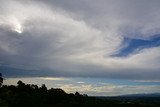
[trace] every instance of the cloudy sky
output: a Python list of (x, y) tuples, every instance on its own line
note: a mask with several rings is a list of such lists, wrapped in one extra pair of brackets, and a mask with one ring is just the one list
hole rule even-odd
[(28, 83), (35, 83), (39, 84), (44, 83), (48, 84), (48, 86), (59, 87), (69, 92), (74, 92), (75, 90), (92, 95), (116, 95), (132, 93), (149, 93), (160, 92), (160, 0), (88, 0), (0, 0), (0, 71), (6, 77), (5, 84), (15, 84), (17, 79), (21, 79)]

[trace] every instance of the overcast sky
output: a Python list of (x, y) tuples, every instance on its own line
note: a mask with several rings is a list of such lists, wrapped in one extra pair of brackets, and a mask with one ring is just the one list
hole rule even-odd
[(52, 77), (86, 77), (127, 80), (150, 81), (160, 81), (160, 0), (0, 0), (0, 71), (7, 77), (45, 77), (43, 76)]

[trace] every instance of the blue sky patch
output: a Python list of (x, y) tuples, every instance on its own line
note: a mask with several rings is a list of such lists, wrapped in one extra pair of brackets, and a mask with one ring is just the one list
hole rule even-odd
[(123, 44), (127, 45), (126, 44), (128, 45), (126, 47), (121, 49), (122, 50), (118, 51), (120, 52), (111, 56), (121, 57), (126, 56), (137, 50), (140, 50), (146, 48), (155, 47), (160, 46), (160, 36), (157, 36), (159, 37), (155, 37), (147, 40), (140, 39), (136, 39), (124, 38), (124, 40), (122, 44), (125, 45)]

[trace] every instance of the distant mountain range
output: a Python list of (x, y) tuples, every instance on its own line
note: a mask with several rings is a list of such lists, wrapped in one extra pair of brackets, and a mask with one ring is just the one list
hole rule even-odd
[(148, 94), (144, 93), (141, 93), (137, 94), (129, 94), (125, 95), (113, 96), (96, 96), (96, 97), (101, 99), (116, 100), (143, 100), (141, 99), (146, 100), (148, 101), (149, 100), (153, 100), (158, 101), (156, 100), (160, 101), (160, 93), (146, 93)]
[(152, 103), (158, 104), (156, 103), (160, 104), (160, 93), (153, 93), (145, 94), (147, 93), (142, 93), (140, 94), (131, 94), (116, 96), (107, 96), (109, 97), (105, 96), (107, 97), (101, 96), (102, 97), (98, 96), (97, 98), (104, 100), (111, 100), (115, 101), (126, 102), (130, 103), (131, 102), (136, 102), (134, 101), (139, 102), (144, 102), (149, 104)]
[(160, 93), (146, 93), (148, 94), (144, 93), (139, 93), (141, 94), (130, 94), (117, 96), (115, 97), (160, 97)]

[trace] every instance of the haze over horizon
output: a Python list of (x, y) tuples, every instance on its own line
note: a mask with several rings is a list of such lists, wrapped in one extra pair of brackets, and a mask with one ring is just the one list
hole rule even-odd
[(91, 95), (101, 96), (102, 95), (110, 95), (108, 96), (116, 95), (140, 93), (160, 93), (160, 0), (101, 0), (23, 0), (0, 0), (0, 71), (6, 79), (3, 84), (15, 84), (20, 79), (28, 83), (42, 84), (45, 83), (48, 88), (54, 87), (61, 88), (68, 92), (73, 92), (77, 91)]

